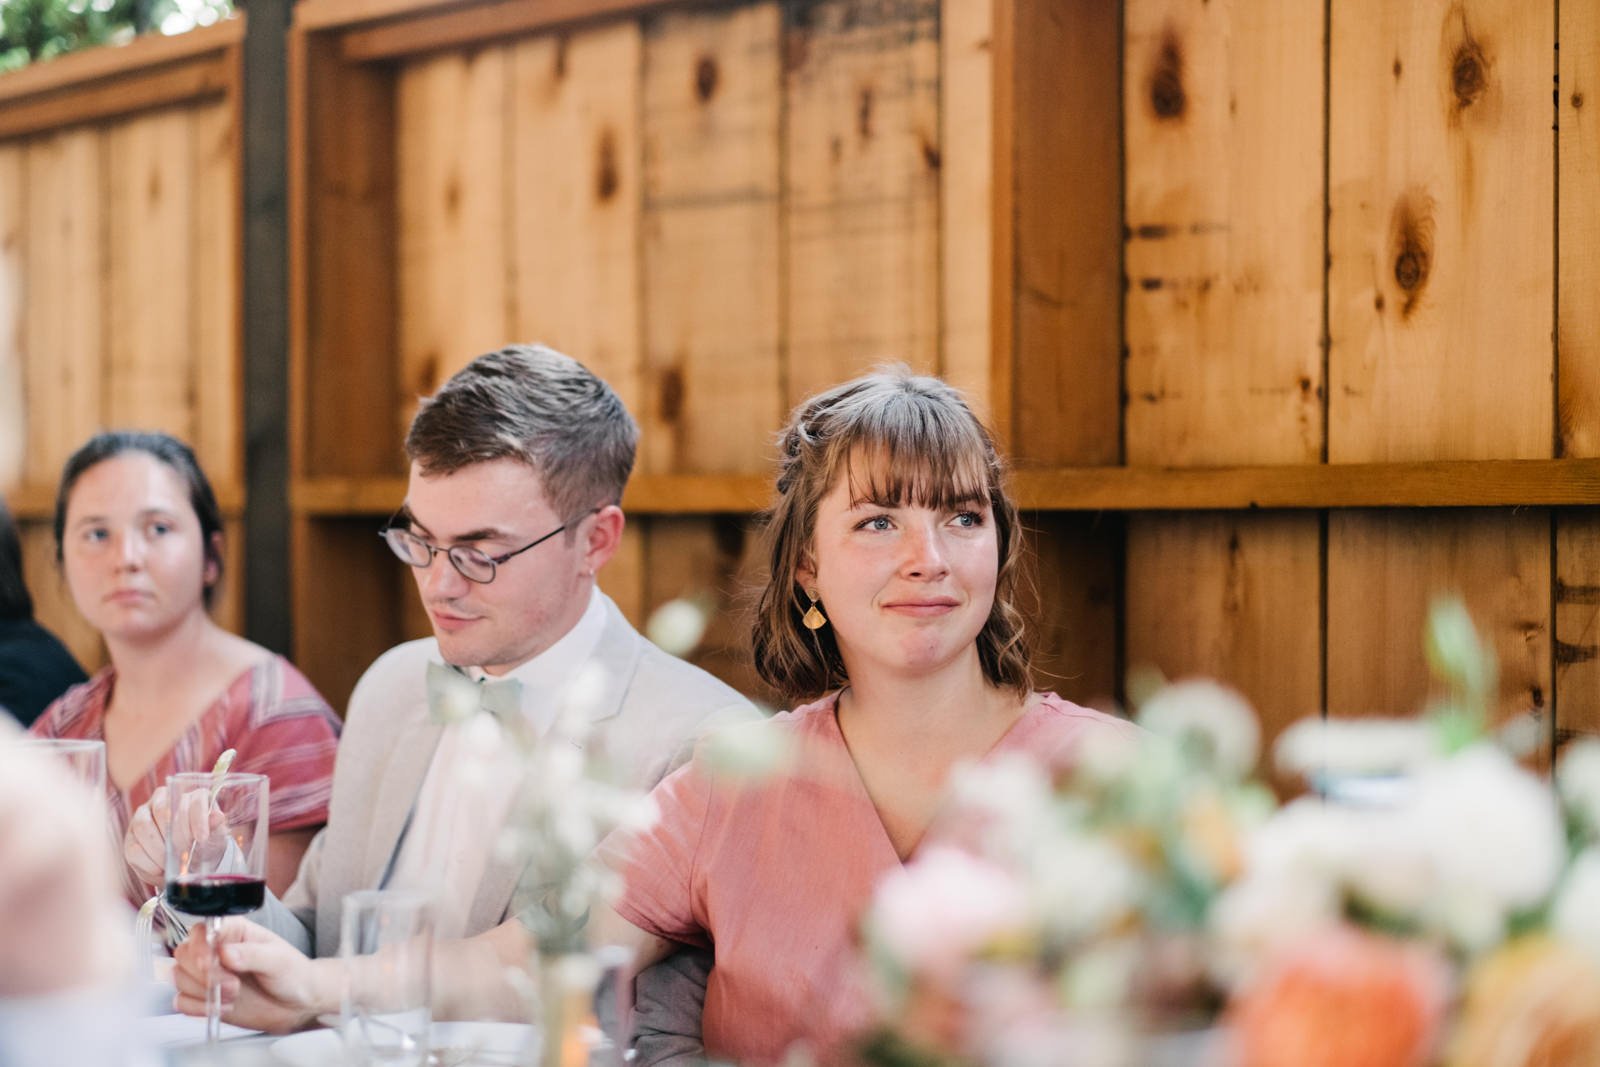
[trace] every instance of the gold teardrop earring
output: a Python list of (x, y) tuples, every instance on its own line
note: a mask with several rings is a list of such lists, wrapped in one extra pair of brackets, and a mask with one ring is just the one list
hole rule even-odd
[(818, 599), (816, 594), (807, 592), (812, 603), (802, 617), (802, 621), (806, 628), (813, 631), (819, 630), (827, 624), (827, 619), (818, 606)]

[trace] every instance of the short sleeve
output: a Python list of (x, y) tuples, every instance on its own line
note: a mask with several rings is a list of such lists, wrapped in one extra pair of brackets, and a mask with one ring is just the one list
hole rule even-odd
[(710, 945), (702, 921), (696, 875), (701, 859), (699, 853), (712, 803), (712, 782), (696, 762), (692, 761), (665, 778), (651, 793), (660, 814), (656, 822), (645, 832), (618, 831), (605, 838), (599, 849), (599, 859), (610, 869), (622, 875), (625, 887), (614, 908), (625, 919), (653, 936), (701, 947)]
[(269, 778), (269, 819), (272, 833), (324, 825), (327, 819), (338, 736), (339, 722), (328, 705), (304, 676), (280, 658), (265, 669), (250, 672), (246, 727), (230, 742), (238, 751), (234, 770), (264, 774)]

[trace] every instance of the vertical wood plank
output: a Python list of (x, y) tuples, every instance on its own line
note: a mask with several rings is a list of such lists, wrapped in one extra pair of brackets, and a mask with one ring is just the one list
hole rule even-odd
[(372, 519), (299, 518), (292, 520), (293, 558), (298, 562), (292, 575), (296, 605), (294, 662), (342, 716), (349, 696), (360, 674), (383, 652), (403, 639), (401, 585), (394, 571), (405, 566), (392, 558), (373, 535)]
[(1400, 5), (1378, 0), (1350, 0), (1332, 5), (1329, 247), (1329, 459), (1335, 462), (1548, 457), (1552, 446), (1553, 166), (1550, 83), (1553, 55), (1554, 0), (1424, 0)]
[[(999, 312), (1015, 316), (1015, 349), (1001, 357), (1014, 361), (1009, 402), (1014, 412), (1013, 456), (1020, 462), (1072, 465), (1113, 464), (1120, 460), (1122, 308), (1122, 191), (1119, 83), (1121, 10), (1118, 4), (1017, 0), (1015, 37), (1015, 288), (1011, 301)], [(946, 256), (955, 253), (955, 234), (946, 228)]]
[(939, 114), (939, 3), (935, 0), (882, 4), (858, 0), (784, 0), (786, 123), (784, 140), (787, 406), (883, 360), (897, 360), (929, 373), (939, 370), (939, 174), (942, 155)]
[[(1495, 647), (1500, 671), (1499, 715), (1503, 720), (1529, 711), (1549, 724), (1551, 599), (1550, 516), (1544, 509), (1409, 512), (1334, 512), (1329, 517), (1327, 626), (1328, 702), (1331, 715), (1408, 715), (1420, 710), (1432, 691), (1423, 652), (1423, 631), (1429, 604), (1436, 596), (1455, 593), (1463, 598), (1481, 635)], [(1547, 768), (1550, 753), (1546, 748), (1536, 762)]]
[(760, 563), (755, 557), (756, 540), (744, 516), (654, 516), (645, 543), (645, 615), (674, 597), (701, 598), (713, 608), (702, 643), (686, 658), (746, 694), (772, 700), (772, 694), (763, 692), (752, 666), (749, 645), (751, 605), (761, 579)]
[(1316, 462), (1323, 446), (1321, 405), (1323, 4), (1312, 0), (1241, 0), (1221, 5), (1199, 0), (1130, 0), (1126, 8), (1124, 107), (1126, 130), (1127, 293), (1126, 450), (1128, 462), (1179, 465)]
[(244, 524), (240, 519), (226, 519), (224, 523), (224, 574), (210, 613), (218, 625), (232, 633), (243, 633), (245, 604), (248, 594), (246, 583), (245, 561), (247, 549)]
[(511, 171), (518, 179), (511, 207), (512, 332), (519, 340), (545, 342), (574, 357), (609, 383), (632, 412), (639, 412), (642, 393), (638, 233), (640, 209), (639, 130), (641, 39), (638, 23), (628, 20), (564, 35), (546, 35), (512, 46), (512, 98)]
[(241, 233), (240, 149), (235, 107), (228, 101), (196, 107), (190, 113), (193, 152), (191, 277), (195, 375), (194, 446), (201, 464), (216, 484), (240, 486), (244, 484), (242, 366), (240, 307)]
[(36, 620), (59, 638), (84, 668), (91, 673), (106, 662), (105, 652), (98, 633), (78, 613), (63, 575), (56, 562), (54, 537), (50, 522), (28, 522), (19, 525), (24, 575), (34, 600)]
[[(348, 66), (340, 59), (336, 35), (311, 35), (292, 29), (288, 41), (289, 96), (290, 283), (295, 296), (290, 303), (290, 452), (292, 476), (396, 474), (402, 470), (400, 443), (394, 439), (394, 414), (397, 409), (396, 320), (393, 75), (386, 66)], [(296, 600), (296, 618), (303, 618), (313, 602)]]
[(431, 395), (443, 381), (474, 357), (508, 342), (507, 228), (511, 177), (506, 167), (509, 73), (507, 48), (491, 47), (475, 51), (444, 53), (403, 66), (395, 79), (399, 313), (398, 332), (400, 403), (395, 425), (395, 441), (403, 440), (420, 396)]
[(1558, 287), (1559, 415), (1558, 456), (1600, 456), (1600, 300), (1595, 299), (1600, 290), (1600, 4), (1567, 2), (1559, 4), (1559, 75), (1557, 92), (1559, 181), (1558, 211), (1559, 269)]
[(1038, 513), (1025, 516), (1030, 550), (1035, 558), (1035, 600), (1023, 612), (1034, 626), (1039, 668), (1038, 688), (1051, 689), (1077, 703), (1109, 711), (1115, 706), (1120, 680), (1117, 676), (1118, 588), (1125, 523), (1120, 516)]
[(779, 212), (779, 10), (771, 1), (727, 10), (665, 15), (646, 24), (643, 87), (643, 206), (645, 367), (640, 468), (646, 472), (725, 473), (766, 469), (772, 436), (784, 413), (780, 374)]
[(645, 544), (652, 519), (647, 516), (628, 516), (618, 550), (597, 577), (597, 583), (602, 591), (613, 599), (622, 613), (635, 628), (643, 628), (645, 620)]
[(1320, 709), (1322, 680), (1319, 607), (1320, 529), (1317, 515), (1300, 513), (1195, 513), (1179, 515), (1139, 514), (1129, 518), (1126, 577), (1126, 656), (1130, 669), (1154, 665), (1170, 680), (1194, 674), (1214, 677), (1236, 687), (1252, 701), (1262, 720), (1264, 754), (1285, 725)]
[(191, 129), (186, 113), (173, 108), (115, 124), (107, 130), (108, 289), (109, 323), (106, 370), (108, 420), (113, 426), (164, 430), (190, 442), (194, 435), (195, 356), (192, 348), (191, 231)]
[(19, 143), (0, 143), (0, 496), (11, 491), (22, 481), (30, 427), (24, 387), (24, 360), (23, 315), (26, 304), (25, 283), (25, 245), (27, 216), (25, 153)]
[(1553, 707), (1558, 744), (1577, 736), (1600, 736), (1600, 509), (1574, 509), (1557, 514), (1555, 606), (1555, 681)]
[(996, 15), (994, 0), (970, 0), (941, 7), (939, 97), (941, 122), (939, 231), (941, 242), (940, 271), (942, 336), (940, 370), (945, 380), (963, 390), (981, 419), (993, 424), (997, 398), (992, 397), (991, 336), (994, 307), (990, 281), (994, 218), (993, 204), (995, 79), (996, 65), (991, 43)]
[(98, 131), (82, 128), (31, 140), (26, 147), (26, 177), (29, 193), (25, 264), (28, 306), (24, 316), (25, 385), (31, 426), (24, 481), (54, 486), (67, 457), (102, 423), (103, 409), (104, 310), (109, 291), (105, 274), (103, 232), (102, 140)]

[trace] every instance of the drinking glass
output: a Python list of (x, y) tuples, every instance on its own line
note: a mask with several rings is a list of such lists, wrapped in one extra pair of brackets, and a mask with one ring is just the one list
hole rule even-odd
[(67, 764), (74, 776), (91, 787), (99, 797), (104, 797), (106, 778), (106, 748), (103, 740), (47, 738), (30, 738), (17, 741), (20, 745), (38, 750), (56, 758)]
[(340, 955), (346, 965), (346, 981), (341, 1008), (341, 1029), (347, 1054), (354, 1063), (418, 1067), (427, 1062), (431, 1016), (431, 980), (433, 920), (427, 895), (390, 889), (354, 892), (343, 898)]
[(207, 1043), (215, 1044), (220, 1034), (220, 967), (217, 957), (217, 933), (222, 917), (246, 914), (261, 908), (265, 898), (265, 874), (268, 839), (268, 779), (260, 774), (229, 774), (219, 777), (206, 771), (171, 775), (167, 781), (170, 821), (167, 837), (165, 873), (165, 900), (173, 910), (205, 920), (209, 956), (207, 986)]

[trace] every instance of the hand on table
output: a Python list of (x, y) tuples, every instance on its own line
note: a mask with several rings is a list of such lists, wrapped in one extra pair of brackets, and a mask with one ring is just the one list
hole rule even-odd
[[(311, 960), (290, 944), (269, 930), (241, 918), (222, 921), (218, 934), (218, 951), (221, 967), (222, 1020), (243, 1027), (277, 1033), (293, 1031), (313, 1023), (320, 1014), (339, 1011), (338, 960)], [(186, 1014), (204, 1016), (210, 954), (204, 924), (197, 924), (175, 953), (174, 982), (177, 989), (175, 1009)]]

